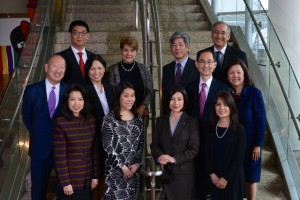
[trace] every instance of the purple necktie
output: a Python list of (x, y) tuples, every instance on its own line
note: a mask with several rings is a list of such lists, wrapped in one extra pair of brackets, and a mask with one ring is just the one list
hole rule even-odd
[(206, 83), (202, 83), (201, 85), (201, 87), (202, 85), (201, 90), (199, 94), (199, 101), (200, 113), (201, 118), (202, 116), (206, 100), (206, 90), (205, 92)]
[(179, 83), (181, 78), (182, 71), (181, 70), (181, 64), (179, 63), (178, 62), (175, 76), (175, 83)]
[(52, 86), (52, 90), (50, 92), (48, 100), (48, 106), (50, 117), (51, 118), (52, 118), (55, 111), (56, 101), (56, 99), (55, 88), (56, 90), (55, 86)]

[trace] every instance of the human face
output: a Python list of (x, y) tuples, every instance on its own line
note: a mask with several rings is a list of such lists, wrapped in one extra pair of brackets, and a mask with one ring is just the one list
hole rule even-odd
[(227, 78), (233, 88), (239, 88), (243, 87), (244, 83), (244, 72), (241, 66), (237, 64), (238, 65), (234, 65), (230, 67), (227, 74)]
[(230, 110), (229, 106), (225, 104), (224, 100), (222, 98), (218, 98), (216, 104), (215, 103), (215, 108), (216, 114), (217, 114), (219, 118), (229, 118), (230, 114)]
[(204, 52), (202, 53), (201, 53), (197, 61), (196, 62), (196, 66), (202, 78), (206, 80), (210, 78), (212, 75), (212, 74), (216, 67), (217, 63), (214, 61), (213, 54), (209, 52)]
[(88, 75), (91, 80), (93, 83), (97, 83), (101, 82), (105, 72), (105, 68), (102, 64), (102, 63), (97, 60), (95, 60), (92, 65), (88, 72)]
[(55, 56), (54, 56), (44, 65), (47, 79), (52, 85), (56, 85), (57, 84), (61, 81), (64, 76), (66, 68), (66, 64), (64, 59), (61, 56), (57, 55)]
[(169, 103), (169, 107), (172, 113), (173, 112), (181, 112), (183, 108), (184, 104), (184, 98), (182, 93), (178, 92), (176, 92), (171, 98)]
[(171, 45), (171, 52), (173, 56), (174, 56), (176, 60), (180, 62), (184, 59), (185, 59), (188, 54), (190, 49), (188, 45), (187, 47), (184, 42), (184, 39), (182, 38), (178, 38), (176, 39), (175, 39)]
[(71, 45), (77, 49), (77, 50), (81, 51), (85, 46), (89, 38), (89, 34), (84, 26), (74, 26), (71, 33), (70, 32)]
[(230, 33), (229, 33), (226, 25), (224, 24), (217, 24), (213, 29), (211, 33), (211, 37), (213, 41), (215, 47), (219, 50), (223, 49), (228, 42), (230, 38)]
[(120, 100), (120, 106), (121, 110), (131, 110), (134, 103), (136, 99), (135, 95), (135, 91), (134, 90), (130, 88), (126, 88), (121, 94), (120, 97), (119, 102)]
[(121, 50), (121, 54), (123, 62), (127, 63), (128, 64), (132, 63), (134, 60), (137, 54), (137, 50), (134, 49), (127, 44), (125, 44)]
[(68, 106), (71, 111), (75, 117), (79, 117), (80, 115), (80, 111), (83, 109), (84, 105), (84, 100), (82, 96), (81, 92), (77, 91), (72, 91), (69, 95), (68, 102)]

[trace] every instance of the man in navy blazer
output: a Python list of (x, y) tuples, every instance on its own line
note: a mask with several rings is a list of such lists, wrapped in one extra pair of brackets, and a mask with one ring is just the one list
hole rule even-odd
[(168, 99), (167, 95), (169, 90), (176, 84), (175, 79), (177, 68), (179, 62), (181, 66), (181, 75), (180, 79), (177, 83), (184, 87), (194, 81), (199, 79), (199, 73), (195, 65), (195, 61), (188, 56), (190, 48), (190, 37), (186, 33), (180, 32), (175, 32), (170, 38), (169, 43), (171, 52), (175, 59), (175, 60), (168, 64), (163, 66), (162, 83), (162, 100), (163, 104), (162, 106), (164, 115), (167, 111), (169, 106), (165, 104), (167, 104), (166, 99)]
[(88, 41), (89, 37), (89, 27), (87, 23), (81, 20), (74, 20), (69, 26), (69, 31), (71, 43), (70, 47), (62, 51), (57, 53), (58, 54), (65, 58), (66, 62), (66, 70), (65, 75), (62, 81), (68, 84), (76, 83), (83, 84), (85, 83), (85, 76), (87, 76), (88, 75), (83, 73), (87, 71), (85, 70), (81, 71), (79, 61), (80, 61), (80, 57), (78, 53), (78, 52), (82, 52), (82, 58), (84, 63), (86, 63), (87, 59), (91, 57), (94, 53), (91, 52), (86, 49), (85, 46)]
[[(205, 149), (204, 151), (205, 143), (205, 139), (204, 130), (208, 128), (210, 121), (210, 116), (214, 108), (214, 100), (216, 96), (219, 92), (224, 91), (231, 92), (228, 86), (216, 79), (212, 75), (217, 63), (214, 59), (213, 52), (209, 50), (198, 51), (197, 55), (196, 66), (200, 75), (200, 78), (189, 85), (186, 88), (189, 99), (189, 101), (187, 109), (187, 113), (193, 117), (199, 120), (200, 129), (199, 134), (200, 144), (199, 153), (196, 159), (196, 181), (197, 195), (197, 199), (204, 200), (206, 199), (206, 195), (208, 192), (207, 185), (207, 177), (205, 173), (205, 166), (204, 162), (205, 158)], [(200, 115), (200, 108), (199, 97), (202, 86), (202, 82), (206, 84), (205, 89), (206, 99), (202, 113)]]
[(216, 61), (217, 53), (219, 50), (221, 53), (221, 64), (219, 68), (217, 67), (213, 74), (213, 76), (219, 80), (220, 80), (225, 83), (227, 79), (227, 74), (225, 74), (226, 70), (230, 67), (230, 63), (234, 58), (238, 58), (244, 61), (244, 62), (248, 67), (246, 53), (229, 45), (228, 44), (231, 34), (231, 30), (229, 25), (223, 21), (219, 21), (212, 25), (211, 37), (214, 44), (214, 45), (203, 50), (207, 50), (208, 49), (214, 52), (214, 56)]
[[(30, 134), (29, 153), (31, 160), (31, 182), (32, 180), (31, 194), (32, 200), (46, 200), (47, 188), (49, 178), (53, 168), (52, 141), (52, 125), (54, 118), (60, 115), (61, 107), (62, 103), (61, 100), (64, 92), (68, 85), (61, 83), (61, 81), (65, 73), (66, 65), (64, 58), (59, 55), (53, 55), (45, 65), (46, 79), (41, 81), (27, 86), (24, 93), (23, 100), (22, 111), (23, 121), (27, 128)], [(53, 86), (55, 86), (56, 107), (53, 115), (51, 118), (48, 106), (48, 101), (49, 95)]]

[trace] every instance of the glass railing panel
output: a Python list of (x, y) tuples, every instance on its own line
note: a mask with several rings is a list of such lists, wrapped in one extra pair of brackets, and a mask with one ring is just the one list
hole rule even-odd
[[(24, 147), (28, 148), (28, 143), (25, 143), (26, 129), (22, 121), (20, 106), (22, 93), (26, 84), (31, 82), (37, 62), (37, 58), (33, 59), (36, 53), (37, 57), (43, 45), (43, 39), (38, 47), (38, 42), (44, 26), (48, 22), (49, 16), (47, 16), (47, 8), (49, 0), (40, 0), (37, 5), (36, 12), (31, 22), (29, 35), (28, 35), (19, 61), (15, 68), (14, 73), (10, 81), (6, 92), (0, 107), (0, 151), (1, 155), (0, 168), (0, 192), (2, 195), (3, 184), (7, 181), (8, 171), (15, 166), (11, 166), (12, 160), (22, 152)], [(34, 67), (32, 71), (30, 69), (31, 63)]]

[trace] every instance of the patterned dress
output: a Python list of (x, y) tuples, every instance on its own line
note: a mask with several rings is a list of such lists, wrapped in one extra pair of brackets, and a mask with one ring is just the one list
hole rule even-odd
[(126, 180), (123, 175), (121, 168), (124, 165), (128, 166), (135, 163), (140, 164), (142, 160), (143, 142), (143, 129), (142, 120), (140, 116), (136, 117), (131, 120), (127, 121), (118, 120), (113, 113), (110, 113), (104, 117), (102, 129), (102, 135), (103, 145), (104, 149), (107, 154), (105, 165), (105, 182), (106, 190), (104, 198), (106, 200), (132, 200), (137, 199), (137, 190), (139, 186), (139, 172), (135, 173), (134, 176)]

